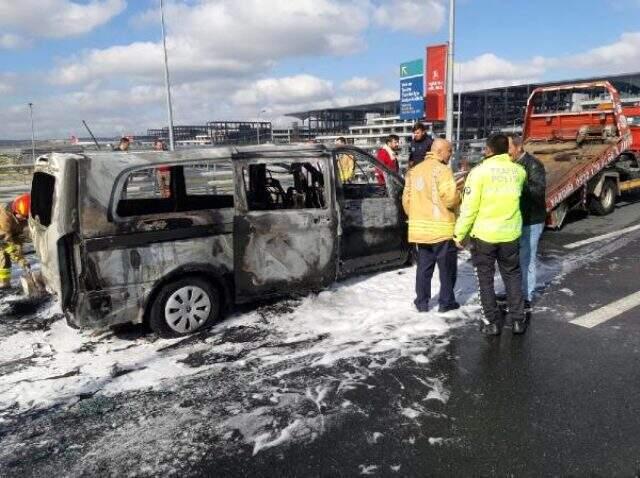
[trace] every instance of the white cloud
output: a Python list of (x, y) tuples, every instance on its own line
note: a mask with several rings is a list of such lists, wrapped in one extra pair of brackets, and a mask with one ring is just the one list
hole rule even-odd
[(636, 71), (640, 70), (640, 32), (622, 33), (618, 41), (601, 47), (592, 49), (582, 54), (571, 56), (569, 58), (556, 60), (551, 63), (554, 65), (582, 69), (596, 69), (609, 72)]
[(20, 48), (26, 46), (27, 42), (21, 37), (17, 35), (10, 33), (0, 34), (0, 49), (15, 49)]
[(458, 76), (456, 84), (461, 86), (463, 91), (522, 84), (532, 82), (541, 81), (545, 75), (557, 70), (574, 70), (573, 76), (588, 75), (609, 75), (615, 73), (640, 71), (640, 32), (629, 32), (621, 35), (617, 41), (579, 54), (562, 57), (535, 57), (527, 61), (519, 62), (513, 62), (499, 57), (491, 53), (481, 55), (469, 61), (458, 63), (455, 72)]
[(233, 103), (239, 105), (266, 105), (273, 104), (284, 105), (315, 101), (331, 97), (334, 93), (334, 88), (332, 82), (309, 75), (298, 75), (289, 77), (263, 79), (256, 82), (247, 88), (239, 90), (232, 96)]
[(372, 92), (380, 89), (379, 83), (375, 81), (365, 77), (354, 77), (342, 83), (341, 89), (347, 92)]
[(464, 90), (472, 90), (502, 86), (521, 84), (537, 80), (545, 71), (545, 61), (539, 57), (527, 62), (515, 63), (499, 57), (491, 53), (487, 53), (465, 62), (457, 63), (454, 72), (454, 81)]
[(443, 0), (391, 0), (377, 7), (374, 12), (374, 18), (377, 24), (392, 30), (405, 30), (419, 35), (432, 34), (438, 32), (443, 26), (447, 10), (445, 7)]
[[(127, 78), (128, 80), (163, 81), (163, 52), (160, 44), (149, 42), (137, 42), (123, 46), (115, 46), (104, 49), (95, 49), (84, 52), (79, 59), (70, 61), (58, 67), (49, 77), (51, 83), (67, 85), (80, 84), (110, 78)], [(180, 80), (193, 79), (199, 75), (207, 74), (228, 75), (241, 75), (266, 68), (269, 62), (253, 63), (237, 60), (230, 55), (226, 58), (207, 55), (206, 51), (187, 39), (179, 38), (169, 42), (170, 55), (169, 60), (174, 79)]]
[(126, 8), (126, 0), (91, 0), (82, 2), (67, 0), (0, 0), (0, 28), (8, 30), (11, 35), (21, 34), (31, 37), (40, 37), (59, 38), (84, 34), (108, 22)]
[(17, 81), (17, 77), (15, 74), (7, 73), (0, 73), (0, 95), (5, 95), (11, 93), (15, 91), (15, 86)]
[[(206, 75), (235, 75), (260, 74), (280, 59), (311, 55), (348, 55), (364, 47), (361, 35), (368, 25), (368, 2), (364, 0), (297, 0), (293, 2), (286, 0), (248, 0), (241, 2), (233, 0), (201, 0), (190, 4), (170, 4), (167, 11), (169, 63), (177, 81), (186, 81)], [(64, 62), (52, 76), (55, 82), (66, 84), (81, 84), (97, 79), (113, 77), (144, 77), (147, 81), (162, 78), (162, 51), (159, 43), (140, 42), (126, 45), (90, 50)], [(156, 9), (142, 15), (139, 21), (157, 21)]]

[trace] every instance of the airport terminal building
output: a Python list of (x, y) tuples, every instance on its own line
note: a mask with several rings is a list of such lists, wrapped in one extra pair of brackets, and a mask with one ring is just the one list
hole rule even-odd
[[(640, 103), (640, 72), (614, 76), (576, 79), (555, 82), (530, 84), (456, 93), (454, 97), (454, 111), (456, 116), (460, 104), (460, 140), (469, 140), (485, 138), (495, 131), (521, 131), (527, 101), (532, 91), (538, 86), (550, 86), (559, 84), (607, 80), (611, 82), (620, 93), (623, 101)], [(399, 101), (378, 103), (289, 113), (288, 115), (302, 121), (303, 126), (315, 132), (317, 136), (330, 137), (347, 133), (357, 133), (358, 129), (365, 128), (369, 135), (389, 133), (404, 134), (407, 128), (399, 123)], [(398, 119), (391, 128), (382, 129), (373, 127), (370, 120), (376, 117), (393, 117)], [(434, 133), (438, 134), (444, 131), (444, 124), (433, 124)], [(457, 124), (453, 124), (456, 132)]]
[[(271, 142), (281, 144), (318, 140), (322, 142), (331, 142), (341, 135), (349, 142), (364, 148), (378, 147), (386, 136), (392, 133), (400, 135), (403, 147), (411, 133), (412, 121), (404, 121), (399, 118), (400, 101), (395, 101), (384, 102), (292, 112), (285, 115), (292, 118), (291, 126), (275, 128), (269, 121), (213, 121), (200, 125), (174, 125), (174, 135), (177, 146), (232, 145), (241, 145)], [(531, 93), (536, 87), (572, 83), (608, 80), (618, 89), (624, 102), (640, 104), (640, 72), (606, 77), (585, 78), (545, 83), (536, 83), (456, 93), (454, 97), (454, 132), (457, 137), (459, 116), (459, 137), (463, 142), (474, 143), (497, 131), (510, 132), (521, 131), (527, 101)], [(148, 130), (146, 138), (161, 138), (168, 140), (168, 127)], [(428, 124), (436, 135), (444, 133), (444, 123)]]

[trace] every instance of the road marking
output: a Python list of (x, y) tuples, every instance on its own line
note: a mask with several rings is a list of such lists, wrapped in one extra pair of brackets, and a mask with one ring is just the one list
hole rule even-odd
[(603, 307), (583, 316), (569, 322), (572, 324), (588, 328), (592, 328), (618, 316), (640, 305), (640, 291)]
[(627, 233), (635, 231), (640, 229), (640, 225), (636, 225), (631, 227), (599, 236), (569, 244), (564, 246), (564, 248), (569, 249), (574, 249), (596, 242), (623, 235)]

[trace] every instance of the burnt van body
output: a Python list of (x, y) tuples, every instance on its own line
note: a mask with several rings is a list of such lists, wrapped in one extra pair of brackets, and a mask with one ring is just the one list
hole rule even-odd
[[(71, 326), (94, 328), (129, 322), (146, 322), (162, 336), (186, 335), (213, 323), (232, 305), (282, 295), (319, 290), (348, 275), (405, 264), (409, 254), (405, 218), (401, 208), (402, 178), (366, 153), (354, 147), (332, 148), (314, 145), (187, 150), (178, 152), (89, 153), (84, 155), (51, 153), (37, 159), (32, 188), (32, 212), (30, 226), (48, 288), (56, 295)], [(384, 172), (385, 185), (376, 178), (375, 170)]]

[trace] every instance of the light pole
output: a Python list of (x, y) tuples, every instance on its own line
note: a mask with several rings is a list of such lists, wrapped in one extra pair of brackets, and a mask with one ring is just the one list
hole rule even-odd
[(34, 128), (33, 109), (33, 104), (31, 101), (28, 105), (30, 110), (31, 130), (32, 155), (32, 160), (35, 164), (35, 132)]
[(456, 151), (459, 156), (460, 147), (461, 125), (462, 95), (461, 91), (462, 87), (461, 82), (461, 65), (459, 65), (458, 80), (458, 99), (457, 120), (456, 143)]
[(166, 88), (167, 110), (169, 126), (169, 147), (170, 151), (175, 151), (174, 138), (173, 117), (171, 95), (170, 79), (168, 63), (168, 59), (166, 41), (164, 7), (164, 1), (160, 0), (161, 26), (162, 30), (162, 34), (164, 57), (165, 83)]
[(266, 109), (262, 109), (262, 110), (258, 112), (257, 119), (257, 144), (260, 145), (260, 126), (261, 128), (260, 121), (260, 116), (262, 113), (266, 113)]
[(447, 73), (446, 109), (447, 111), (446, 130), (445, 132), (447, 140), (452, 141), (453, 139), (453, 118), (454, 114), (453, 110), (454, 70), (454, 49), (455, 27), (455, 0), (449, 0), (449, 39), (448, 50)]

